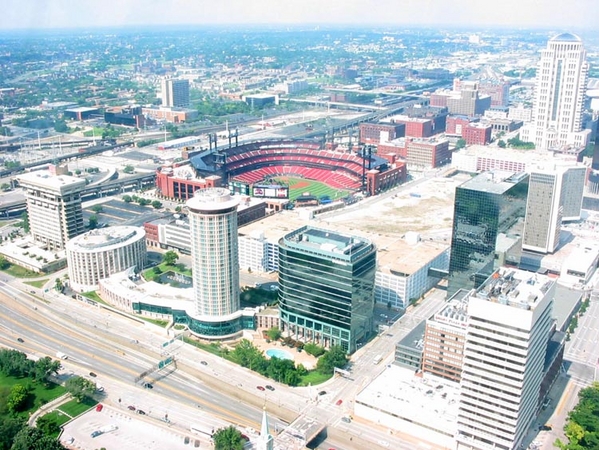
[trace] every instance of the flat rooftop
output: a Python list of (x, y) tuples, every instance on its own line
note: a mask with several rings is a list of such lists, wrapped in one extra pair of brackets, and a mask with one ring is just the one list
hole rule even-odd
[(518, 174), (509, 171), (493, 170), (492, 171), (484, 172), (478, 175), (461, 185), (460, 188), (496, 194), (502, 194), (514, 186), (517, 182), (521, 180), (524, 174)]
[(21, 185), (31, 185), (60, 191), (61, 190), (68, 187), (85, 187), (86, 183), (85, 179), (66, 175), (53, 175), (47, 170), (41, 170), (39, 171), (31, 172), (18, 175), (17, 178)]
[(448, 436), (453, 436), (456, 429), (458, 406), (459, 385), (430, 374), (415, 376), (415, 371), (391, 365), (358, 394), (355, 401), (356, 406), (359, 404), (410, 422)]
[(476, 290), (475, 298), (527, 309), (534, 309), (545, 296), (555, 283), (555, 280), (545, 275), (509, 268), (500, 268)]

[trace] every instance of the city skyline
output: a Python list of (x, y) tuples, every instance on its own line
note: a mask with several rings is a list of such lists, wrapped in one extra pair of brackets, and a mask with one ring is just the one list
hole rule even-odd
[(477, 27), (508, 27), (547, 28), (556, 27), (560, 30), (578, 30), (594, 26), (593, 17), (599, 16), (599, 3), (592, 0), (576, 0), (566, 3), (553, 2), (551, 7), (539, 8), (538, 2), (531, 0), (506, 0), (501, 9), (489, 8), (487, 4), (473, 0), (458, 0), (450, 3), (410, 0), (398, 3), (387, 0), (377, 2), (352, 0), (322, 3), (316, 0), (289, 1), (262, 0), (247, 2), (236, 0), (226, 0), (219, 2), (194, 2), (190, 0), (129, 0), (125, 2), (110, 0), (101, 3), (93, 2), (73, 4), (65, 0), (53, 0), (49, 2), (18, 2), (14, 0), (6, 0), (0, 20), (0, 30), (78, 28), (118, 26), (229, 24), (271, 24), (292, 25), (307, 24), (360, 25), (447, 25)]

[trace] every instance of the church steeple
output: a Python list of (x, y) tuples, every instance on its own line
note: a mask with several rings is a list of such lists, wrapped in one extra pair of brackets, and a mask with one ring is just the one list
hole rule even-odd
[(263, 413), (261, 427), (260, 436), (258, 440), (257, 450), (273, 450), (274, 446), (274, 439), (272, 435), (270, 435), (268, 421), (268, 417), (266, 411), (266, 407), (263, 408)]

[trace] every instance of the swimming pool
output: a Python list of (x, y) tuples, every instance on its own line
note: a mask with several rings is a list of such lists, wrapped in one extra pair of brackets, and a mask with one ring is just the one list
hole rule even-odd
[(265, 351), (266, 355), (272, 358), (273, 357), (280, 359), (294, 360), (294, 359), (293, 355), (288, 352), (284, 350), (276, 349), (270, 349)]

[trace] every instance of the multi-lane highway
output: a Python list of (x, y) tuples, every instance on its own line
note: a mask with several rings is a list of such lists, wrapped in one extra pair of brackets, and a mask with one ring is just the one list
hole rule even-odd
[[(200, 353), (197, 349), (176, 341), (163, 349), (163, 344), (173, 338), (164, 329), (56, 294), (35, 290), (35, 294), (21, 292), (24, 286), (17, 281), (0, 281), (0, 345), (16, 348), (33, 355), (54, 357), (58, 351), (68, 355), (65, 365), (83, 376), (93, 371), (104, 386), (117, 381), (123, 385), (113, 393), (106, 389), (107, 401), (115, 405), (132, 404), (157, 417), (168, 413), (182, 429), (188, 429), (191, 419), (188, 415), (177, 416), (177, 404), (191, 406), (201, 411), (207, 424), (234, 423), (241, 427), (260, 429), (261, 406), (265, 404), (272, 411), (271, 426), (279, 431), (286, 426), (279, 416), (289, 421), (298, 415), (303, 414), (339, 431), (338, 435), (331, 431), (323, 449), (333, 445), (343, 449), (360, 448), (366, 441), (375, 448), (382, 442), (398, 449), (414, 448), (409, 437), (385, 436), (386, 431), (360, 421), (347, 424), (341, 421), (342, 416), (352, 415), (354, 396), (385, 368), (384, 364), (372, 365), (372, 355), (381, 354), (390, 362), (396, 342), (404, 336), (420, 321), (430, 316), (444, 299), (445, 292), (439, 291), (428, 296), (425, 302), (408, 313), (388, 330), (354, 355), (350, 378), (335, 378), (319, 388), (291, 388), (272, 382), (276, 391), (259, 392), (255, 386), (265, 384), (264, 378), (210, 354)], [(154, 388), (149, 396), (140, 383), (134, 384), (136, 377), (166, 357), (166, 353), (177, 356), (178, 368), (168, 367), (150, 375), (144, 380), (152, 382)], [(319, 390), (326, 390), (327, 394), (318, 397)], [(341, 407), (335, 404), (340, 399), (344, 401)], [(19, 337), (23, 339), (23, 343), (16, 342)]]

